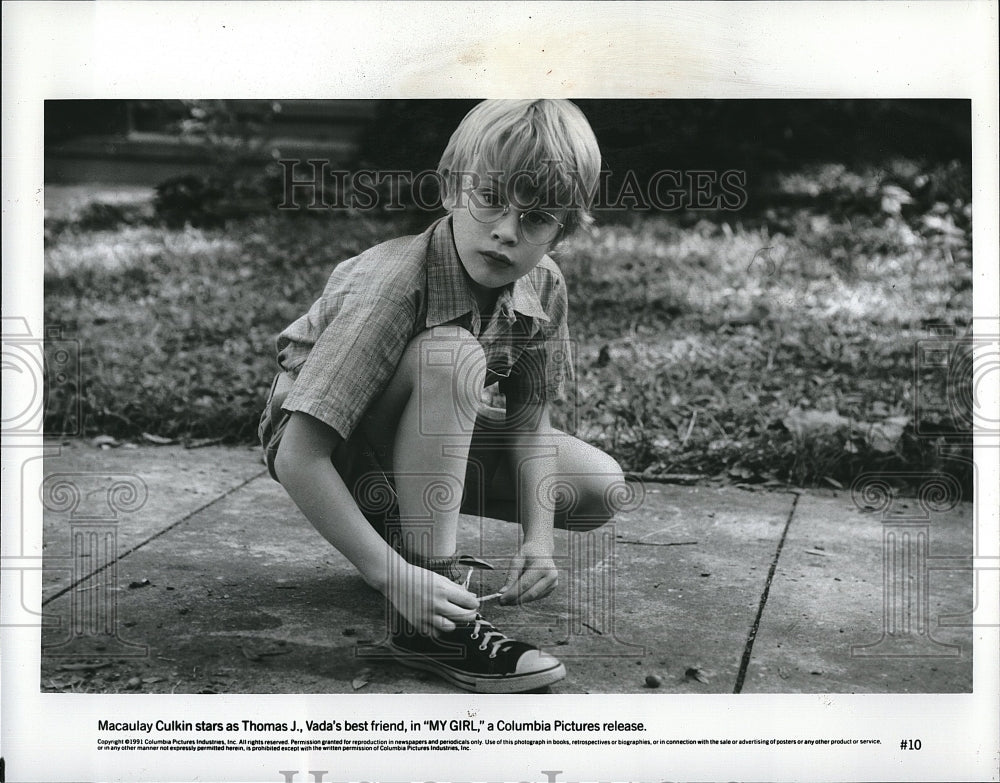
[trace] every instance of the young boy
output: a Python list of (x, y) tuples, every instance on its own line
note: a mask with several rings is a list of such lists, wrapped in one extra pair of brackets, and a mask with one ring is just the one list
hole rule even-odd
[[(336, 266), (320, 299), (278, 337), (279, 367), (259, 429), (269, 469), (317, 530), (355, 566), (367, 583), (384, 594), (390, 605), (389, 650), (404, 664), (436, 672), (458, 687), (476, 692), (509, 693), (543, 688), (566, 676), (561, 662), (535, 647), (509, 638), (482, 617), (477, 596), (466, 588), (472, 566), (491, 567), (457, 552), (457, 529), (460, 510), (519, 522), (524, 533), (498, 600), (505, 604), (535, 601), (555, 590), (558, 574), (553, 558), (553, 527), (589, 529), (612, 517), (611, 498), (623, 479), (620, 467), (607, 454), (551, 427), (547, 405), (571, 371), (565, 281), (547, 252), (587, 221), (599, 174), (600, 153), (591, 128), (577, 107), (566, 101), (485, 101), (472, 109), (452, 136), (439, 165), (446, 215), (420, 235), (386, 242)], [(482, 405), (483, 389), (496, 383), (505, 396), (505, 411)]]

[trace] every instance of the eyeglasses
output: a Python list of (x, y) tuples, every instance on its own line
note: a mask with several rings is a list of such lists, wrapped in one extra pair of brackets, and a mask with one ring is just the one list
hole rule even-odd
[[(564, 227), (563, 223), (550, 213), (539, 209), (531, 209), (520, 212), (519, 225), (521, 234), (525, 241), (534, 245), (546, 245), (554, 241)], [(511, 208), (510, 204), (504, 203), (494, 191), (472, 191), (469, 197), (468, 208), (472, 217), (481, 223), (487, 224), (494, 223), (507, 215)]]

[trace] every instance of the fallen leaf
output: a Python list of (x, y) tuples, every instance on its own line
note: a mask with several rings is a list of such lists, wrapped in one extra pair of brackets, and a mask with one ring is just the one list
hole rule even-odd
[(884, 213), (897, 216), (901, 214), (903, 206), (913, 203), (913, 198), (906, 190), (896, 185), (887, 185), (882, 188), (881, 199), (881, 209)]
[(895, 451), (897, 445), (910, 421), (909, 417), (903, 416), (895, 416), (870, 425), (865, 433), (866, 441), (871, 448), (881, 453), (887, 453)]
[(352, 681), (352, 687), (355, 691), (369, 684), (371, 677), (371, 670), (366, 668), (359, 671), (356, 677)]
[(142, 435), (143, 440), (156, 445), (169, 445), (175, 443), (176, 439), (161, 436), (145, 432), (143, 432)]
[(193, 449), (205, 447), (220, 443), (223, 439), (219, 436), (214, 438), (207, 438), (195, 439), (187, 442), (183, 445), (187, 449)]
[(925, 227), (943, 234), (958, 237), (964, 237), (962, 229), (955, 225), (953, 218), (949, 215), (944, 218), (931, 214), (926, 214), (921, 219)]
[(816, 434), (830, 433), (849, 427), (850, 420), (842, 416), (836, 411), (804, 410), (796, 406), (790, 409), (782, 421), (789, 432), (800, 438)]
[(92, 663), (64, 664), (61, 665), (57, 668), (62, 671), (72, 671), (93, 670), (107, 667), (112, 665), (112, 662), (108, 662)]
[(743, 483), (735, 483), (735, 488), (751, 492), (758, 492), (762, 489), (762, 485)]
[(669, 438), (662, 436), (655, 436), (651, 445), (659, 451), (669, 451), (672, 447), (673, 443)]
[(264, 657), (281, 655), (290, 653), (292, 650), (284, 643), (280, 641), (278, 642), (268, 642), (252, 643), (248, 642), (241, 645), (241, 650), (244, 656), (251, 660), (259, 660)]
[(113, 448), (119, 446), (120, 442), (112, 436), (103, 434), (93, 438), (90, 442), (91, 445), (97, 448)]
[(686, 669), (685, 674), (686, 679), (690, 680), (694, 680), (707, 685), (710, 681), (706, 673), (698, 667), (690, 667)]

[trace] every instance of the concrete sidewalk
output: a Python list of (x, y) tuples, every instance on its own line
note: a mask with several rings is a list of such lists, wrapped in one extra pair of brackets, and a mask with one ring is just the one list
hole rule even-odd
[[(517, 609), (489, 603), (485, 615), (508, 635), (543, 646), (565, 662), (569, 676), (551, 689), (557, 693), (921, 693), (972, 691), (973, 523), (971, 503), (920, 505), (916, 499), (897, 498), (888, 510), (858, 508), (848, 491), (794, 493), (636, 483), (637, 499), (614, 523), (590, 534), (556, 534), (560, 589), (546, 599)], [(324, 542), (262, 467), (257, 449), (214, 447), (186, 450), (178, 446), (101, 449), (72, 441), (45, 460), (43, 691), (182, 693), (448, 693), (445, 682), (385, 659), (378, 646), (385, 627), (383, 603), (341, 555)], [(518, 537), (515, 525), (463, 516), (460, 533), (463, 549), (497, 565), (472, 586), (479, 595), (499, 588)]]

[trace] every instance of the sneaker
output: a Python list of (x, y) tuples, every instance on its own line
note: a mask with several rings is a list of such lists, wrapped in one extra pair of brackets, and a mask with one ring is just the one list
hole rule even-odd
[(413, 632), (412, 627), (391, 635), (387, 647), (403, 665), (436, 673), (460, 689), (479, 693), (519, 693), (548, 686), (565, 678), (565, 668), (558, 659), (529, 644), (510, 639), (478, 614), (472, 623), (460, 625), (453, 631), (427, 636)]

